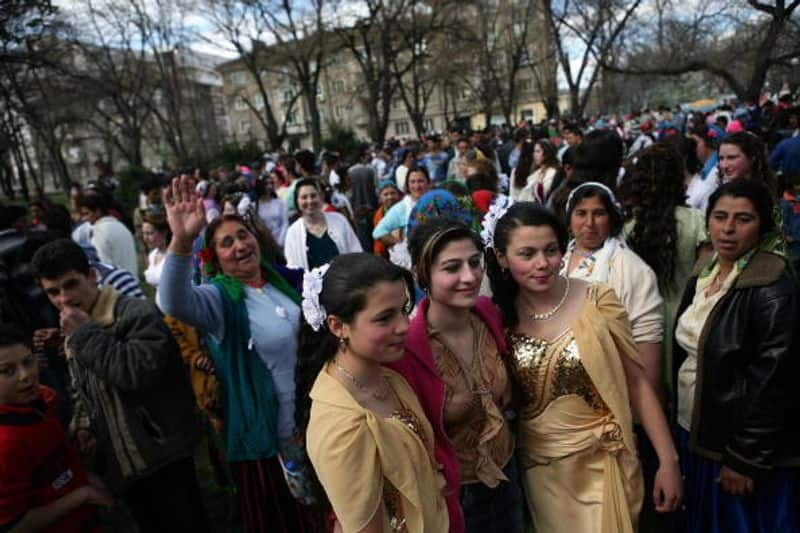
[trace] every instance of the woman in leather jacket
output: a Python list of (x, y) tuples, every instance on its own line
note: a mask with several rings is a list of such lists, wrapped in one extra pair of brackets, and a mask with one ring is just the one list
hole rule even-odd
[(710, 198), (706, 216), (708, 231), (716, 254), (703, 264), (698, 264), (688, 283), (678, 314), (675, 332), (676, 439), (685, 480), (685, 511), (681, 514), (682, 532), (800, 531), (800, 431), (796, 424), (800, 394), (796, 382), (800, 344), (800, 291), (783, 257), (763, 249), (762, 240), (774, 231), (773, 200), (763, 184), (739, 178), (719, 187)]

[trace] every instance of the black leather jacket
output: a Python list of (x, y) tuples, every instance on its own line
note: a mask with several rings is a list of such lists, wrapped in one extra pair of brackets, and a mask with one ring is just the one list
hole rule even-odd
[[(697, 377), (689, 443), (690, 451), (720, 462), (740, 473), (753, 477), (769, 472), (773, 467), (800, 467), (800, 326), (800, 289), (787, 268), (783, 258), (767, 252), (758, 252), (752, 258), (728, 293), (715, 305), (702, 329), (699, 340)], [(698, 265), (688, 284), (676, 317), (680, 317), (693, 300), (698, 275), (703, 265)], [(677, 372), (688, 354), (675, 342), (673, 388), (677, 391)]]

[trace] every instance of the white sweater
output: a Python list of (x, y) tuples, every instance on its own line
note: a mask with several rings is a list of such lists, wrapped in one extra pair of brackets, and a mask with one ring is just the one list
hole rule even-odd
[[(284, 251), (288, 268), (298, 268), (309, 269), (307, 251), (307, 231), (302, 216), (292, 224), (286, 233)], [(347, 219), (343, 215), (333, 212), (323, 212), (326, 220), (328, 234), (336, 245), (340, 254), (359, 252), (363, 251), (361, 244)]]

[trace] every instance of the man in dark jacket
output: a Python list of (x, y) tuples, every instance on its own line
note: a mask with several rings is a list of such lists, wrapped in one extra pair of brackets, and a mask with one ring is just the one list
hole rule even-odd
[(60, 239), (41, 247), (31, 260), (34, 276), (60, 314), (61, 333), (66, 337), (66, 353), (75, 402), (71, 430), (84, 454), (94, 452), (95, 468), (114, 493), (122, 496), (142, 531), (206, 531), (207, 525), (194, 469), (193, 452), (200, 435), (191, 388), (176, 342), (155, 307), (149, 302), (120, 295), (110, 286), (98, 288), (95, 274), (80, 246), (68, 239)]

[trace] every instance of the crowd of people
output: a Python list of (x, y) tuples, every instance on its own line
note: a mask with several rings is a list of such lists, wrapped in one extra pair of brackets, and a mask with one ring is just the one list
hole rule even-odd
[(133, 210), (121, 203), (110, 175), (71, 189), (68, 207), (43, 200), (0, 209), (0, 528), (4, 531), (99, 531), (104, 508), (122, 500), (141, 531), (208, 531), (209, 525), (194, 461), (199, 443), (205, 440), (218, 482), (234, 488), (244, 532), (600, 532), (800, 532), (800, 398), (791, 379), (800, 371), (800, 285), (800, 113), (788, 97), (775, 104), (746, 102), (705, 113), (666, 108), (582, 122), (544, 122), (361, 146), (351, 153), (279, 152), (227, 169), (189, 169), (149, 177)]

